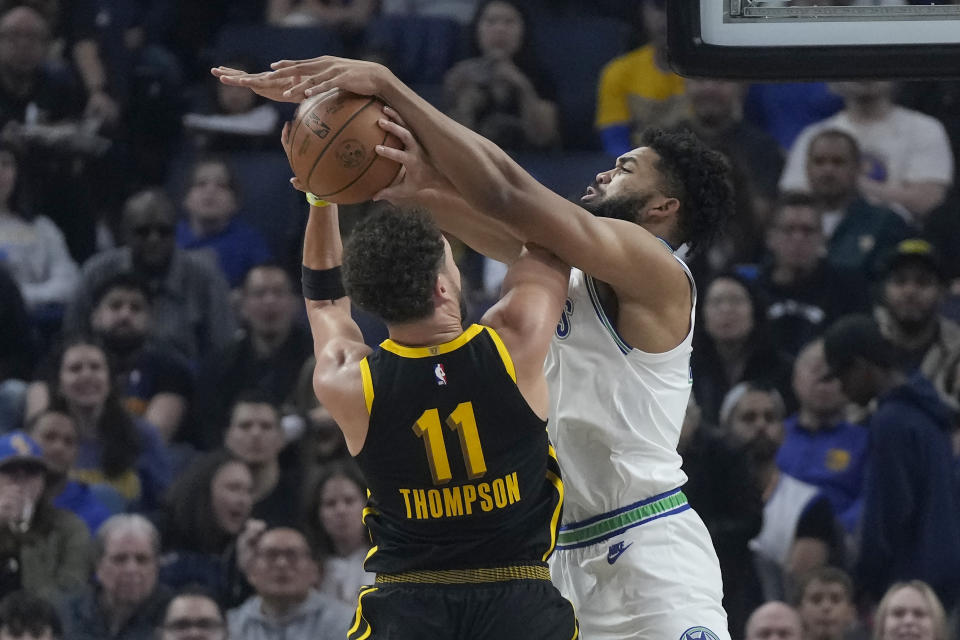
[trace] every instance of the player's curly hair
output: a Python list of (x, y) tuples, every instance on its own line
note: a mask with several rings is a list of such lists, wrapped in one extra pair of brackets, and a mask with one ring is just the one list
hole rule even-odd
[(641, 135), (640, 145), (653, 149), (660, 156), (656, 167), (665, 181), (660, 187), (664, 195), (678, 199), (680, 203), (678, 214), (678, 227), (682, 241), (687, 244), (689, 254), (693, 255), (706, 250), (720, 234), (725, 224), (734, 214), (734, 201), (730, 164), (722, 153), (709, 148), (693, 134), (685, 130), (668, 132), (657, 128), (649, 128)]
[(424, 212), (385, 210), (373, 215), (360, 224), (352, 233), (345, 246), (342, 270), (345, 289), (354, 304), (389, 323), (404, 323), (426, 318), (433, 313), (432, 291), (444, 259), (444, 245), (441, 232)]

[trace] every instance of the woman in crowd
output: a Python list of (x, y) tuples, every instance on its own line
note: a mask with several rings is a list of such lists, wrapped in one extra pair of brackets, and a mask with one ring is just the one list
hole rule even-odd
[(352, 461), (333, 461), (325, 468), (307, 495), (311, 496), (306, 515), (305, 529), (313, 550), (322, 563), (320, 591), (353, 605), (360, 586), (373, 583), (375, 575), (366, 572), (363, 567), (364, 560), (370, 549), (370, 539), (363, 521), (366, 487), (360, 471)]
[(874, 619), (874, 640), (899, 640), (903, 638), (914, 640), (947, 640), (946, 618), (944, 609), (939, 599), (929, 585), (919, 580), (894, 583), (880, 601)]
[(536, 61), (530, 35), (530, 23), (523, 4), (514, 0), (487, 0), (480, 4), (471, 27), (472, 57), (462, 61), (449, 70), (444, 79), (444, 98), (448, 114), (459, 122), (509, 150), (542, 149), (557, 145), (559, 141), (558, 114), (552, 91)]
[(194, 582), (210, 590), (224, 607), (235, 607), (249, 595), (250, 588), (241, 572), (242, 554), (238, 553), (238, 539), (248, 524), (252, 507), (253, 478), (247, 466), (227, 451), (216, 451), (196, 459), (182, 474), (170, 489), (159, 519), (164, 547), (160, 570), (160, 581), (176, 590)]

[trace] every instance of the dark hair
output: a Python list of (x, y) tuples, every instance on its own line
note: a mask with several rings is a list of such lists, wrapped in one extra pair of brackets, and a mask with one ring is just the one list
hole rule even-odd
[(142, 444), (133, 419), (125, 410), (117, 393), (116, 376), (116, 368), (108, 352), (98, 338), (84, 334), (75, 334), (62, 339), (51, 353), (47, 382), (51, 400), (49, 408), (69, 413), (67, 401), (60, 388), (60, 372), (66, 353), (72, 348), (78, 346), (92, 346), (100, 350), (104, 355), (107, 366), (110, 388), (104, 403), (97, 425), (97, 440), (101, 447), (100, 467), (107, 478), (114, 478), (135, 467), (142, 448)]
[(779, 194), (772, 208), (768, 226), (773, 226), (779, 219), (786, 208), (805, 208), (810, 209), (816, 212), (818, 219), (821, 217), (822, 213), (818, 200), (808, 193), (797, 191), (787, 191)]
[(241, 289), (246, 289), (250, 276), (255, 270), (262, 269), (269, 269), (281, 271), (285, 280), (291, 286), (291, 290), (293, 290), (293, 283), (286, 267), (275, 260), (265, 260), (267, 261), (260, 262), (248, 268), (244, 274), (241, 284)]
[(194, 551), (204, 553), (221, 553), (231, 540), (230, 534), (223, 530), (213, 516), (212, 485), (216, 474), (228, 464), (235, 463), (246, 466), (244, 462), (227, 450), (220, 449), (197, 458), (185, 469), (170, 488), (165, 499), (165, 530), (162, 538), (167, 549)]
[(853, 581), (849, 574), (841, 569), (831, 566), (822, 566), (807, 571), (800, 576), (795, 585), (792, 599), (794, 606), (800, 606), (809, 585), (815, 581), (830, 584), (839, 584), (843, 589), (848, 600), (853, 604), (855, 594)]
[(226, 618), (225, 612), (221, 604), (218, 599), (210, 589), (198, 583), (191, 583), (186, 586), (177, 590), (177, 592), (170, 598), (164, 608), (162, 616), (158, 620), (158, 626), (162, 626), (165, 622), (169, 613), (170, 607), (174, 600), (185, 597), (196, 597), (208, 599), (215, 605), (219, 618), (225, 622)]
[(269, 405), (277, 417), (278, 425), (282, 415), (281, 409), (270, 395), (265, 390), (254, 388), (249, 388), (240, 391), (233, 399), (230, 403), (228, 413), (227, 411), (228, 425), (232, 421), (234, 412), (239, 405), (245, 404)]
[(102, 301), (104, 297), (115, 289), (119, 289), (131, 291), (136, 291), (142, 294), (148, 303), (151, 302), (152, 296), (149, 286), (146, 280), (139, 275), (132, 272), (123, 271), (112, 274), (94, 288), (92, 298), (92, 308), (96, 308)]
[(342, 269), (345, 288), (353, 303), (389, 323), (403, 323), (427, 318), (433, 311), (433, 289), (444, 260), (444, 244), (442, 234), (430, 219), (422, 212), (401, 212), (386, 210), (372, 215), (355, 229), (345, 247)]
[(354, 483), (360, 490), (362, 496), (366, 495), (367, 488), (366, 481), (356, 463), (351, 459), (331, 461), (324, 466), (321, 472), (310, 485), (307, 493), (308, 499), (304, 507), (303, 519), (305, 536), (316, 559), (320, 560), (334, 553), (333, 541), (322, 525), (319, 518), (319, 509), (322, 502), (323, 489), (330, 480), (339, 477), (343, 477)]
[(679, 199), (678, 226), (682, 242), (686, 243), (690, 255), (694, 255), (708, 248), (734, 213), (734, 196), (731, 179), (730, 163), (720, 152), (710, 149), (691, 132), (684, 130), (668, 132), (658, 128), (647, 128), (640, 137), (640, 145), (654, 150), (660, 158), (655, 167), (664, 179), (660, 187), (665, 196)]
[(897, 361), (895, 348), (882, 333), (877, 323), (871, 316), (864, 314), (849, 314), (838, 319), (826, 329), (823, 336), (825, 356), (832, 374), (837, 375), (853, 364), (858, 356), (884, 369), (894, 369)]
[(478, 5), (468, 28), (471, 56), (478, 56), (483, 55), (479, 45), (478, 30), (479, 23), (487, 7), (492, 3), (497, 2), (508, 5), (517, 11), (523, 24), (523, 33), (518, 51), (512, 58), (512, 62), (532, 80), (542, 75), (541, 66), (534, 50), (532, 34), (532, 22), (530, 13), (524, 3), (516, 0), (484, 0)]
[(54, 638), (63, 638), (63, 630), (60, 618), (54, 606), (46, 600), (26, 591), (20, 590), (9, 593), (0, 600), (0, 629), (6, 628), (9, 633), (15, 636), (29, 635), (36, 636), (42, 635), (45, 630), (49, 629)]
[(853, 160), (858, 164), (862, 155), (859, 143), (855, 137), (848, 132), (841, 129), (833, 128), (828, 128), (815, 133), (810, 139), (807, 148), (807, 156), (811, 153), (814, 144), (821, 139), (828, 138), (832, 138), (844, 140), (847, 144), (853, 156)]
[(186, 178), (187, 180), (184, 191), (184, 196), (193, 187), (196, 177), (197, 170), (202, 166), (212, 164), (220, 165), (224, 167), (227, 174), (228, 186), (233, 193), (238, 203), (241, 197), (241, 189), (238, 176), (234, 166), (229, 156), (222, 154), (210, 153), (201, 155), (192, 163)]
[(133, 194), (125, 200), (122, 211), (122, 217), (125, 224), (132, 213), (142, 210), (152, 210), (171, 222), (175, 222), (177, 217), (176, 210), (173, 204), (165, 191), (159, 188), (149, 188), (137, 192)]

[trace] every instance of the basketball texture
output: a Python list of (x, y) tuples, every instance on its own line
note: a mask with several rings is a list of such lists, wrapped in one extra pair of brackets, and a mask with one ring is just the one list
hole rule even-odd
[(350, 204), (368, 201), (380, 190), (388, 186), (395, 178), (400, 168), (399, 164), (378, 155), (374, 150), (377, 144), (400, 148), (400, 140), (378, 127), (377, 120), (382, 117), (383, 102), (376, 98), (333, 90), (307, 99), (298, 106), (289, 134), (288, 157), (292, 170), (301, 183), (317, 197), (338, 204)]

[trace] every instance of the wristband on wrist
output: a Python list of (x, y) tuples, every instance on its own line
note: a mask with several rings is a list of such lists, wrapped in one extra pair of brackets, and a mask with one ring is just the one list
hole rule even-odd
[(309, 192), (305, 192), (307, 202), (312, 206), (319, 207), (328, 207), (331, 203), (320, 198)]
[(301, 280), (303, 297), (310, 300), (334, 300), (347, 296), (342, 281), (341, 270), (339, 266), (328, 269), (314, 270), (302, 264), (302, 276)]

